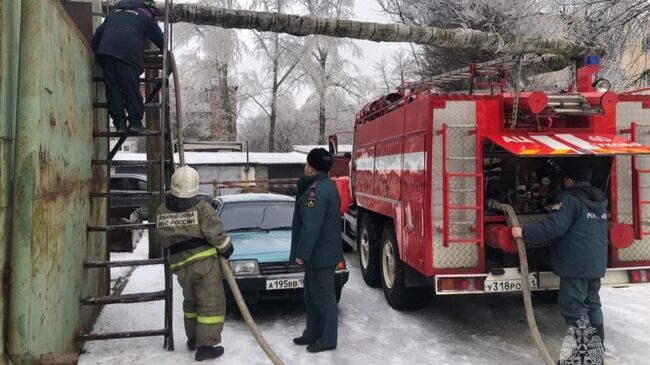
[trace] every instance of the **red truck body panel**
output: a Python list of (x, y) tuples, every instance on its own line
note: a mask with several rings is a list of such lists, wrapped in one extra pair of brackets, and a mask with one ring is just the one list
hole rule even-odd
[[(639, 134), (621, 137), (622, 131), (634, 121), (650, 123), (650, 96), (630, 96), (591, 92), (581, 94), (595, 108), (600, 108), (602, 115), (575, 115), (537, 121), (537, 125), (522, 125), (513, 130), (504, 122), (510, 115), (514, 96), (510, 94), (482, 95), (450, 94), (434, 94), (429, 91), (420, 91), (403, 97), (398, 106), (369, 118), (360, 113), (357, 118), (352, 159), (353, 202), (359, 207), (393, 220), (402, 261), (427, 277), (443, 274), (485, 273), (486, 240), (484, 231), (488, 222), (503, 222), (502, 216), (485, 217), (483, 206), (483, 149), (499, 136), (510, 137), (509, 143), (535, 144), (544, 143), (544, 148), (521, 148), (523, 159), (526, 152), (538, 156), (556, 156), (562, 153), (560, 146), (569, 146), (566, 155), (595, 153), (571, 142), (577, 134), (580, 141), (596, 145), (608, 136), (618, 135), (609, 145), (630, 142), (628, 137), (639, 139)], [(612, 248), (612, 267), (650, 266), (650, 227), (643, 228), (646, 224), (643, 201), (650, 200), (650, 190), (641, 192), (639, 182), (646, 168), (650, 173), (650, 157), (647, 163), (636, 156), (614, 156), (608, 189), (611, 201), (611, 223), (634, 225), (636, 216), (636, 242), (626, 249)], [(548, 100), (538, 92), (523, 94), (519, 104), (536, 112), (547, 102), (551, 105), (563, 96), (549, 95)], [(617, 178), (632, 165), (635, 178), (626, 175), (623, 188)], [(453, 193), (467, 193), (474, 188), (474, 197), (454, 200)], [(640, 150), (616, 151), (624, 154), (649, 153), (650, 149)], [(621, 211), (620, 196), (625, 198), (625, 210)], [(640, 141), (650, 145), (650, 137), (643, 137)], [(634, 112), (626, 113), (627, 104), (634, 108)]]

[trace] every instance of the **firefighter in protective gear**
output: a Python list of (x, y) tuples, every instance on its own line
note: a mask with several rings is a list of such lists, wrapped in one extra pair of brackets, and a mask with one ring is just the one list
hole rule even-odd
[(324, 148), (317, 148), (308, 153), (305, 175), (298, 181), (298, 196), (292, 224), (292, 243), (290, 259), (305, 267), (304, 290), (304, 298), (306, 310), (306, 327), (301, 336), (293, 339), (294, 344), (307, 346), (307, 350), (313, 353), (336, 349), (337, 343), (337, 306), (335, 286), (335, 267), (343, 258), (340, 213), (340, 199), (336, 185), (328, 178), (328, 173), (333, 163), (333, 158)]
[(221, 270), (217, 255), (228, 258), (234, 250), (229, 237), (224, 233), (223, 226), (209, 200), (198, 194), (199, 190), (199, 173), (190, 167), (179, 167), (172, 176), (171, 196), (157, 210), (157, 232), (162, 244), (170, 250), (170, 267), (177, 276), (183, 291), (184, 300), (183, 305), (188, 350), (197, 352), (194, 358), (198, 361), (220, 357), (224, 352), (224, 348), (218, 345), (221, 341), (221, 337), (226, 309), (226, 303)]
[(567, 169), (564, 180), (564, 189), (558, 195), (555, 202), (546, 218), (539, 222), (526, 225), (522, 228), (512, 228), (513, 237), (533, 241), (541, 241), (554, 240), (551, 249), (551, 258), (554, 273), (560, 277), (560, 284), (558, 302), (561, 312), (567, 324), (574, 327), (579, 320), (584, 320), (595, 328), (600, 339), (604, 344), (604, 321), (599, 294), (601, 279), (605, 276), (607, 264), (608, 223), (607, 216), (608, 201), (604, 192), (600, 189), (591, 185), (592, 169), (578, 163)]

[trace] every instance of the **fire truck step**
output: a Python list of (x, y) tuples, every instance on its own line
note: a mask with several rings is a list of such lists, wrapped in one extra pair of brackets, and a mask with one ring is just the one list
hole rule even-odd
[[(145, 103), (144, 106), (146, 108), (153, 109), (151, 108), (156, 109), (161, 108), (162, 104), (160, 103)], [(107, 103), (97, 102), (95, 103), (93, 103), (93, 108), (105, 108), (107, 107)]]
[(450, 221), (449, 224), (452, 225), (476, 225), (477, 223), (477, 221)]
[(81, 303), (85, 305), (95, 305), (118, 304), (140, 303), (147, 302), (163, 300), (165, 299), (166, 295), (164, 290), (160, 291), (143, 293), (126, 294), (120, 295), (111, 295), (102, 297), (81, 299)]
[(150, 131), (144, 130), (144, 131), (137, 133), (130, 132), (124, 133), (113, 131), (108, 132), (104, 131), (93, 131), (93, 137), (106, 137), (117, 138), (126, 136), (127, 137), (143, 137), (156, 136), (160, 136), (161, 132), (159, 131)]
[(102, 232), (119, 230), (140, 229), (152, 227), (155, 227), (156, 223), (138, 223), (134, 224), (113, 225), (101, 226), (88, 226), (86, 231), (93, 232)]
[(115, 332), (111, 333), (95, 334), (81, 335), (76, 337), (78, 341), (83, 341), (104, 340), (115, 339), (128, 338), (143, 337), (164, 336), (168, 335), (169, 330), (165, 329), (158, 330), (133, 331), (125, 332)]
[(477, 177), (481, 176), (481, 174), (473, 173), (467, 173), (455, 172), (451, 172), (446, 175), (449, 177)]
[(453, 243), (480, 243), (481, 241), (480, 239), (472, 238), (450, 238), (448, 241), (448, 242)]
[(165, 263), (163, 258), (159, 258), (157, 259), (131, 260), (115, 261), (88, 261), (84, 263), (84, 268), (103, 268), (112, 267), (131, 267), (153, 265), (157, 265)]
[(467, 193), (476, 192), (476, 190), (474, 189), (448, 189), (449, 192), (458, 193)]
[(447, 157), (447, 160), (476, 160), (476, 157)]
[(468, 124), (462, 125), (464, 124), (460, 124), (458, 125), (447, 125), (447, 128), (450, 129), (450, 128), (455, 129), (475, 129), (476, 127), (476, 125), (472, 124)]
[(161, 192), (157, 191), (147, 192), (142, 191), (134, 192), (128, 192), (91, 192), (89, 197), (97, 198), (120, 197), (134, 198), (138, 197), (143, 198), (155, 196), (159, 196)]
[[(92, 160), (91, 163), (95, 165), (103, 165), (126, 166), (136, 166), (151, 165), (160, 164), (161, 160), (143, 160), (139, 161), (123, 160)], [(165, 164), (169, 164), (170, 162), (169, 160), (165, 160)]]
[(453, 210), (482, 210), (482, 207), (478, 206), (470, 206), (454, 205), (450, 205), (448, 208), (448, 209)]

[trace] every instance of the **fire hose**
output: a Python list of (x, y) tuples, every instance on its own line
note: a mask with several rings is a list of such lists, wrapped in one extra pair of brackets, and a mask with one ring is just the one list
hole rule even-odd
[[(553, 360), (541, 337), (536, 321), (532, 304), (529, 282), (529, 273), (526, 249), (523, 239), (520, 237), (515, 239), (517, 247), (520, 263), (522, 294), (524, 301), (525, 312), (528, 324), (534, 343), (538, 350), (546, 365), (556, 365)], [(486, 205), (491, 209), (502, 210), (506, 216), (509, 226), (514, 227), (521, 227), (517, 216), (511, 205), (498, 202), (494, 200), (489, 200)]]
[[(275, 365), (284, 365), (280, 358), (278, 357), (264, 338), (252, 317), (235, 279), (228, 260), (219, 255), (219, 260), (222, 271), (228, 283), (236, 302), (248, 328), (260, 346), (271, 362)], [(178, 72), (174, 56), (170, 51), (170, 62), (174, 79), (174, 87), (176, 106), (177, 128), (177, 140), (180, 159), (180, 166), (185, 166), (184, 152), (184, 148), (182, 132), (182, 123), (181, 100), (180, 84), (178, 76)]]

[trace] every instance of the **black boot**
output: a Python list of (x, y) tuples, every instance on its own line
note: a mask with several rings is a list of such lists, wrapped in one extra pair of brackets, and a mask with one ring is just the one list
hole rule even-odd
[(196, 340), (195, 338), (191, 338), (187, 340), (187, 347), (189, 351), (196, 351), (197, 347), (196, 344)]
[(127, 128), (126, 121), (122, 119), (123, 120), (120, 120), (114, 121), (114, 125), (116, 129), (117, 132), (121, 133), (125, 133), (127, 132)]
[(128, 128), (128, 132), (133, 133), (139, 133), (143, 131), (143, 127), (142, 122), (130, 122)]
[(314, 342), (309, 340), (302, 336), (301, 337), (297, 337), (293, 339), (294, 344), (299, 345), (310, 345), (314, 343)]
[(316, 353), (320, 352), (333, 350), (336, 349), (336, 346), (330, 347), (325, 347), (319, 343), (315, 343), (307, 346), (307, 351), (311, 353)]
[(197, 351), (195, 355), (195, 360), (200, 361), (218, 358), (223, 355), (225, 351), (222, 346), (214, 346), (216, 347), (208, 346), (199, 346)]

